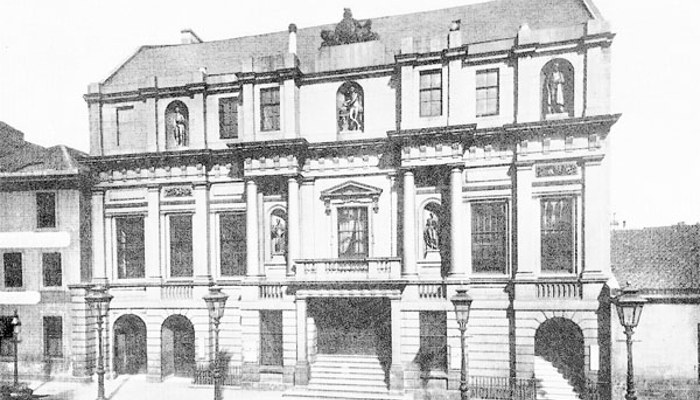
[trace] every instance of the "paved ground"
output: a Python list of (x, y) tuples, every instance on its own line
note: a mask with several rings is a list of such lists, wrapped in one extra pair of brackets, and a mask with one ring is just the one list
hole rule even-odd
[[(157, 400), (213, 399), (213, 386), (192, 386), (191, 379), (179, 378), (170, 378), (161, 383), (155, 383), (147, 382), (145, 376), (121, 376), (112, 380), (105, 380), (105, 397), (110, 400), (138, 400), (142, 399)], [(95, 400), (97, 393), (97, 382), (85, 383), (57, 382), (27, 382), (37, 395), (48, 395), (47, 399)], [(248, 399), (257, 400), (282, 400), (282, 391), (253, 391), (234, 388), (224, 388), (223, 393), (223, 400), (244, 400)]]

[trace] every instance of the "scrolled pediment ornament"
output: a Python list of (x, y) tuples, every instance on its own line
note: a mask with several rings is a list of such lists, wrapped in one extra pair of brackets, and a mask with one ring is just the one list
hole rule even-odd
[(352, 17), (352, 11), (348, 8), (344, 8), (343, 18), (336, 26), (334, 30), (325, 30), (321, 31), (321, 37), (323, 41), (321, 45), (323, 47), (371, 41), (379, 39), (379, 35), (371, 31), (372, 27), (372, 23), (370, 19), (364, 20), (357, 20)]

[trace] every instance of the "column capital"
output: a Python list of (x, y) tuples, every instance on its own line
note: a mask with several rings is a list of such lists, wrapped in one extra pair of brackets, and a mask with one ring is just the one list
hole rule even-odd
[(101, 196), (104, 197), (105, 195), (106, 189), (102, 188), (92, 188), (91, 190), (91, 194), (93, 197), (97, 197)]
[(206, 190), (210, 189), (211, 185), (211, 183), (207, 181), (201, 182), (193, 182), (192, 184), (194, 189), (197, 190), (206, 189)]
[(154, 191), (159, 192), (161, 189), (161, 185), (156, 183), (151, 183), (147, 185), (146, 188), (148, 192), (152, 192)]

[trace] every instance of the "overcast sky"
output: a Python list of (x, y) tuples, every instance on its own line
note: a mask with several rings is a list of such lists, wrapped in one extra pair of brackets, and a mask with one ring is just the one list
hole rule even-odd
[[(462, 5), (474, 0), (390, 1), (365, 0), (343, 1), (328, 0), (294, 1), (179, 1), (126, 0), (114, 1), (0, 1), (0, 120), (24, 132), (26, 140), (46, 146), (64, 144), (85, 151), (89, 148), (87, 107), (82, 98), (88, 83), (102, 80), (141, 45), (178, 44), (181, 28), (191, 28), (205, 41), (283, 30), (292, 22), (302, 27), (340, 21), (343, 7), (351, 7), (355, 17), (361, 19)], [(613, 45), (613, 108), (624, 115), (612, 129), (613, 161), (611, 200), (618, 219), (627, 221), (628, 226), (638, 227), (700, 222), (700, 168), (698, 164), (700, 104), (695, 95), (700, 88), (700, 57), (697, 50), (700, 39), (700, 2), (691, 0), (597, 0), (595, 4), (612, 24), (617, 36)]]

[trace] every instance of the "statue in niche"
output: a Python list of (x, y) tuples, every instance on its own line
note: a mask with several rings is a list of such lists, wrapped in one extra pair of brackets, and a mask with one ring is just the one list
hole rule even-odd
[(177, 146), (187, 146), (188, 140), (188, 116), (186, 108), (183, 113), (182, 105), (176, 105), (172, 111), (171, 122), (171, 129), (174, 141)]
[(554, 62), (551, 72), (546, 76), (547, 108), (548, 114), (568, 113), (564, 89), (566, 82), (567, 84), (565, 74), (561, 70), (559, 62)]
[(363, 105), (363, 93), (361, 87), (355, 83), (347, 83), (342, 85), (339, 90), (337, 95), (338, 111), (338, 127), (340, 131), (363, 131), (364, 110)]
[(425, 223), (424, 234), (424, 240), (426, 252), (439, 251), (439, 241), (438, 237), (439, 221), (433, 212), (427, 210), (428, 217)]
[(275, 255), (284, 254), (286, 250), (286, 222), (282, 217), (272, 214), (271, 233), (271, 246), (272, 254)]
[(371, 20), (364, 20), (360, 21), (356, 20), (352, 17), (352, 13), (349, 8), (345, 8), (342, 20), (336, 26), (334, 30), (323, 30), (320, 37), (323, 39), (322, 46), (331, 46), (370, 41), (380, 39), (376, 33), (371, 31), (372, 27)]

